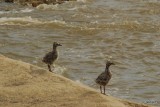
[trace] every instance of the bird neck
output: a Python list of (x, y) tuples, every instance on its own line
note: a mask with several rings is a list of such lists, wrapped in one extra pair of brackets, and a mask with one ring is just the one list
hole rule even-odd
[(109, 73), (109, 67), (111, 66), (107, 65), (105, 69), (105, 72), (108, 73)]
[(58, 46), (53, 46), (53, 51), (56, 51), (57, 47)]

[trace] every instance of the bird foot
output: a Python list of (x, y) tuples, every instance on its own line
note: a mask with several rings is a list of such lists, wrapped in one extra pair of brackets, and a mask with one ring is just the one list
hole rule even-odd
[(51, 72), (52, 72), (52, 70), (48, 70)]
[(48, 68), (50, 72), (52, 72), (51, 67), (52, 66), (48, 65)]
[(53, 65), (52, 70), (50, 66), (49, 71), (53, 73), (55, 67)]
[(105, 93), (102, 93), (107, 96), (109, 96)]

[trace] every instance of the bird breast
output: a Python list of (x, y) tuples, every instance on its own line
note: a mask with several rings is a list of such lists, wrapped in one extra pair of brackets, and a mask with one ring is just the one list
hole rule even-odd
[(112, 76), (110, 72), (104, 72), (100, 74), (96, 80), (96, 84), (97, 83), (104, 86), (107, 84), (108, 84), (108, 83)]

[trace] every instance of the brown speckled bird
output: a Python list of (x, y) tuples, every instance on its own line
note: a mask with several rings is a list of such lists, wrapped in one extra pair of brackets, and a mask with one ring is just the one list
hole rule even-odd
[(54, 42), (53, 45), (53, 50), (52, 51), (48, 53), (44, 56), (42, 61), (48, 65), (48, 68), (50, 72), (52, 72), (51, 67), (51, 65), (55, 62), (58, 57), (57, 46), (62, 46), (62, 45), (56, 42)]
[(105, 71), (99, 75), (95, 81), (96, 83), (100, 85), (100, 90), (102, 94), (102, 86), (104, 87), (104, 93), (103, 94), (105, 94), (105, 87), (108, 83), (112, 76), (112, 75), (109, 69), (110, 65), (115, 65), (115, 64), (109, 61), (107, 61)]

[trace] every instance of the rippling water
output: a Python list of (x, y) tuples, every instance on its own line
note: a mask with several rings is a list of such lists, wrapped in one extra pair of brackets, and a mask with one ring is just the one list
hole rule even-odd
[(55, 72), (73, 80), (87, 85), (91, 87), (96, 88), (99, 92), (99, 86), (96, 85), (94, 81), (97, 76), (105, 69), (105, 63), (108, 58), (117, 64), (111, 67), (113, 77), (107, 87), (108, 94), (121, 98), (123, 98), (138, 102), (147, 103), (153, 105), (160, 105), (160, 31), (160, 0), (103, 0), (99, 1), (95, 0), (78, 0), (75, 2), (69, 2), (59, 5), (41, 5), (36, 8), (20, 6), (14, 4), (0, 3), (0, 53), (12, 58), (31, 63), (35, 65), (41, 66), (47, 69), (47, 66), (41, 62), (42, 57), (49, 51), (52, 49), (52, 42), (57, 41), (64, 45), (58, 49), (60, 54), (59, 59), (56, 63)]

